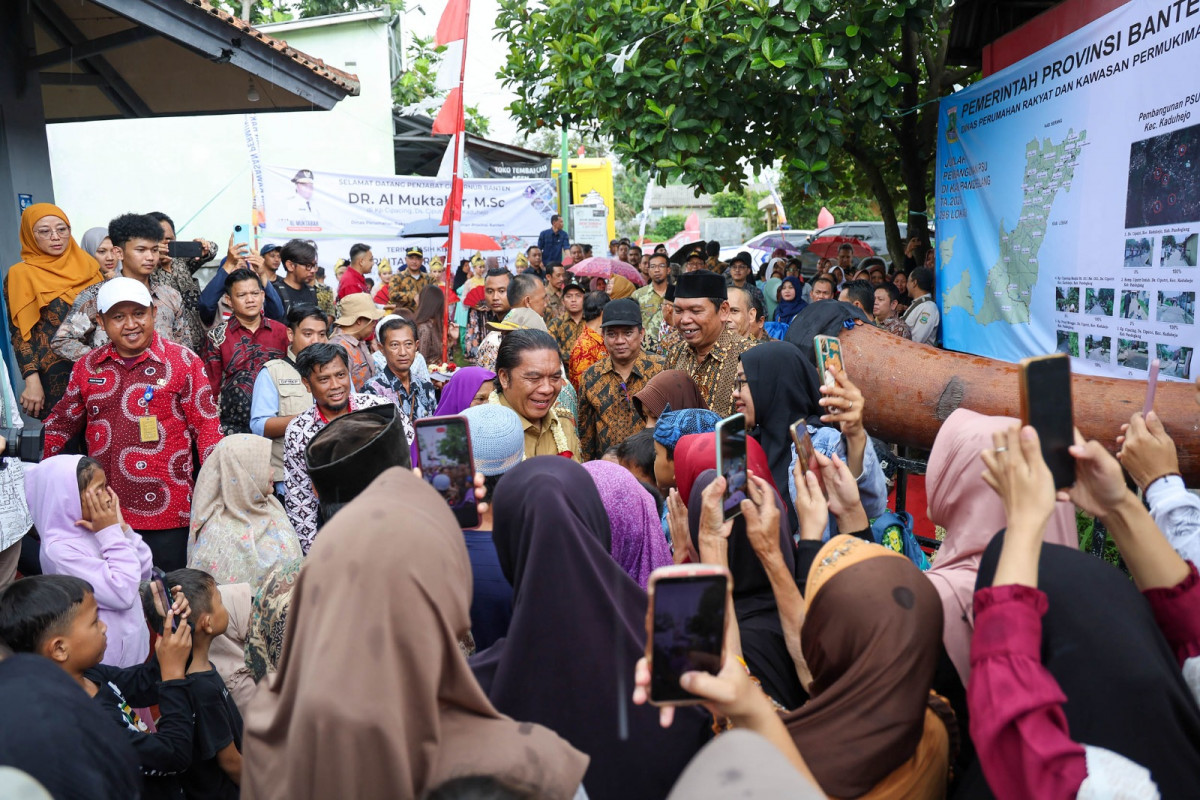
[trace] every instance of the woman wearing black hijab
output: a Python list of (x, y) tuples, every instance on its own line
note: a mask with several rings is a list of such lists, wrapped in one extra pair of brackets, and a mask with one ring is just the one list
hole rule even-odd
[(971, 731), (987, 781), (997, 796), (1100, 796), (1084, 790), (1123, 787), (1123, 797), (1193, 798), (1200, 786), (1200, 708), (1180, 666), (1194, 670), (1200, 647), (1200, 576), (1172, 550), (1137, 498), (1125, 488), (1120, 465), (1096, 442), (1070, 448), (1076, 460), (1077, 482), (1068, 495), (1075, 504), (1104, 521), (1129, 566), (1134, 582), (1110, 565), (1086, 553), (1041, 541), (1056, 499), (1053, 484), (1032, 429), (1014, 430), (994, 435), (995, 449), (984, 452), (985, 479), (1004, 499), (1008, 528), (989, 543), (980, 563), (974, 600), (975, 627), (971, 645)]
[[(786, 710), (798, 709), (809, 698), (801, 684), (785, 639), (776, 598), (768, 575), (748, 538), (745, 518), (739, 516), (734, 519), (728, 542), (728, 564), (733, 580), (733, 599), (744, 659), (752, 675), (758, 679), (764, 692)], [(698, 553), (703, 491), (719, 476), (715, 469), (706, 469), (696, 478), (687, 501), (689, 530), (694, 547)], [(780, 550), (789, 574), (795, 574), (794, 547), (790, 533), (785, 527), (784, 504), (777, 495), (772, 494), (780, 512)]]
[(697, 707), (681, 708), (671, 729), (661, 728), (656, 708), (632, 706), (630, 676), (645, 647), (647, 596), (610, 555), (611, 526), (592, 477), (580, 466), (562, 457), (546, 456), (529, 459), (506, 474), (495, 489), (493, 536), (501, 569), (513, 588), (513, 613), (507, 636), (470, 660), (473, 672), (494, 706), (505, 715), (549, 727), (592, 758), (583, 783), (591, 800), (663, 797), (708, 736), (708, 719)]

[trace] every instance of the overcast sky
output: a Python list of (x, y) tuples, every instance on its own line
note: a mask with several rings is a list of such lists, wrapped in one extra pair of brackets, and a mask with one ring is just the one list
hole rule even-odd
[[(494, 24), (498, 9), (498, 0), (471, 0), (468, 40), (467, 66), (465, 76), (465, 101), (467, 105), (477, 105), (490, 122), (489, 139), (516, 145), (522, 138), (505, 107), (516, 96), (503, 86), (496, 74), (506, 61), (507, 45), (501, 40), (494, 40)], [(447, 0), (419, 0), (411, 3), (403, 14), (405, 31), (424, 36), (433, 36)]]

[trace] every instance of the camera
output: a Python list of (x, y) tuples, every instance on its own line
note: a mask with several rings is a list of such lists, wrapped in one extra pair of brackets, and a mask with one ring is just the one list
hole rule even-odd
[(0, 435), (3, 439), (5, 444), (0, 450), (0, 457), (9, 458), (16, 458), (25, 462), (37, 463), (42, 460), (44, 449), (44, 428), (40, 426), (35, 429), (27, 428), (0, 428)]

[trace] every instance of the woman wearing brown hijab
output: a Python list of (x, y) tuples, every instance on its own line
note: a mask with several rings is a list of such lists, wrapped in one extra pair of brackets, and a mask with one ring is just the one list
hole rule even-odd
[(664, 370), (650, 379), (644, 387), (633, 396), (633, 402), (637, 410), (646, 421), (646, 427), (653, 429), (657, 420), (668, 407), (675, 411), (687, 409), (708, 409), (695, 382), (687, 372), (682, 370)]
[(892, 550), (845, 534), (833, 537), (818, 553), (807, 578), (805, 619), (801, 633), (801, 646), (813, 678), (809, 703), (783, 717), (792, 737), (824, 792), (834, 798), (944, 798), (949, 768), (949, 735), (946, 725), (930, 706), (950, 712), (930, 690), (937, 662), (942, 631), (942, 604), (931, 584), (909, 560)]
[[(475, 679), (456, 641), (468, 629), (472, 577), (462, 533), (441, 497), (423, 481), (402, 468), (388, 469), (328, 523), (307, 559), (292, 595), (286, 640), (278, 673), (254, 698), (247, 713), (242, 791), (243, 798), (416, 798), (452, 779), (483, 775), (534, 797), (568, 799), (576, 795), (589, 759), (545, 727), (513, 721), (497, 712)], [(405, 515), (394, 514), (396, 497), (407, 498)]]

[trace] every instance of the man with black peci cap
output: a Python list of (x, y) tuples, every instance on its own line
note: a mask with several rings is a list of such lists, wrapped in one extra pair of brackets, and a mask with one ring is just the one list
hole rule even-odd
[(295, 191), (294, 195), (288, 199), (287, 208), (290, 218), (301, 218), (309, 219), (313, 218), (314, 210), (312, 199), (314, 191), (314, 179), (312, 171), (308, 169), (299, 169), (291, 180), (294, 185)]
[(723, 276), (706, 269), (682, 274), (677, 281), (674, 304), (675, 325), (683, 342), (672, 346), (666, 354), (666, 368), (685, 370), (696, 383), (709, 409), (724, 418), (730, 414), (732, 406), (732, 391), (741, 354), (753, 346), (754, 342), (727, 328), (725, 322), (728, 311), (727, 287)]
[(406, 252), (406, 268), (392, 277), (389, 294), (389, 301), (396, 308), (406, 308), (415, 311), (418, 298), (421, 292), (425, 287), (438, 285), (436, 279), (427, 273), (422, 271), (423, 261), (423, 249), (417, 246), (410, 246)]
[(581, 378), (578, 399), (578, 428), (584, 460), (599, 459), (609, 447), (618, 444), (646, 425), (631, 399), (652, 377), (662, 371), (664, 363), (662, 357), (644, 352), (642, 346), (644, 332), (640, 306), (631, 297), (610, 301), (604, 308), (601, 325), (607, 355), (584, 372)]
[(561, 316), (547, 321), (548, 332), (558, 341), (564, 364), (568, 361), (572, 350), (583, 330), (583, 302), (586, 292), (580, 284), (572, 280), (564, 285), (562, 292), (563, 312)]
[(318, 504), (317, 531), (344, 506), (356, 497), (381, 473), (392, 467), (410, 468), (410, 448), (405, 435), (401, 414), (393, 403), (353, 411), (336, 418), (315, 434), (304, 449), (305, 464)]

